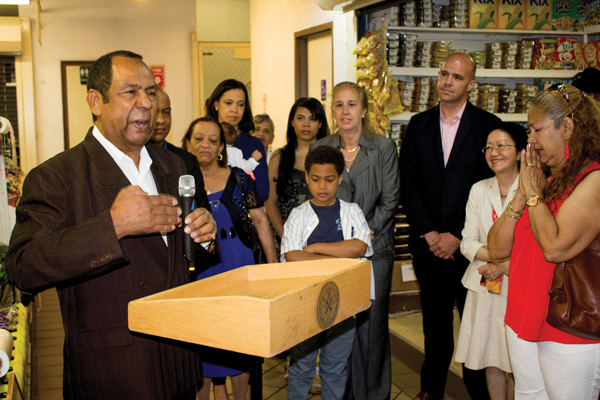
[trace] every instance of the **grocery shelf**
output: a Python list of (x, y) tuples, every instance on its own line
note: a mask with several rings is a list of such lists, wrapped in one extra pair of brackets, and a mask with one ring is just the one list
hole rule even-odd
[[(515, 69), (511, 70), (499, 69), (484, 69), (478, 68), (476, 72), (476, 78), (544, 78), (565, 79), (569, 79), (579, 72), (579, 70), (529, 70)], [(439, 69), (435, 68), (398, 67), (388, 67), (394, 76), (409, 76), (420, 77), (437, 76)]]
[[(527, 114), (516, 114), (496, 113), (495, 115), (499, 117), (502, 121), (509, 122), (527, 122)], [(398, 122), (409, 121), (411, 117), (418, 113), (412, 112), (405, 112), (401, 114), (390, 118), (390, 122)]]
[(532, 30), (510, 30), (488, 29), (449, 28), (423, 27), (389, 26), (388, 30), (411, 32), (444, 33), (455, 33), (478, 34), (509, 35), (529, 35), (558, 36), (583, 36), (586, 34), (593, 33), (587, 31), (588, 29), (597, 28), (600, 33), (600, 24), (599, 26), (587, 27), (585, 32), (577, 31), (566, 31)]

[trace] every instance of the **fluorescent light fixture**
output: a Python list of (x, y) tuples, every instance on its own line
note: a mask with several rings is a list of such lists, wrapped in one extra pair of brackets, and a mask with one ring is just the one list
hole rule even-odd
[(30, 0), (0, 0), (0, 4), (3, 5), (28, 5), (30, 4)]

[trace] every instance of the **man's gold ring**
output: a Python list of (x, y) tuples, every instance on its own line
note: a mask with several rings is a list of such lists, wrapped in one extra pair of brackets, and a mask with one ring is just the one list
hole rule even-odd
[(216, 238), (216, 232), (213, 232), (212, 236), (212, 240), (215, 240)]
[(527, 166), (534, 166), (534, 164), (532, 163), (527, 163)]

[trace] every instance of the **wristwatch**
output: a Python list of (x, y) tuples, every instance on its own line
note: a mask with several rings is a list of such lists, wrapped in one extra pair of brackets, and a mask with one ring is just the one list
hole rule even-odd
[(543, 202), (543, 200), (537, 195), (531, 195), (533, 196), (529, 196), (526, 203), (528, 207), (533, 207)]

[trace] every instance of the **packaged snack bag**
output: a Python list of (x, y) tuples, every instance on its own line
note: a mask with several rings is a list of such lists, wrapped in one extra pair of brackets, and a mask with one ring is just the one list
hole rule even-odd
[(469, 28), (474, 29), (498, 29), (498, 6), (499, 0), (469, 0)]
[(583, 49), (583, 56), (586, 68), (592, 67), (596, 69), (596, 64), (598, 57), (598, 42), (589, 42), (584, 44)]
[(519, 0), (502, 0), (500, 7), (498, 29), (512, 30), (517, 29), (525, 29), (526, 11), (526, 2)]
[(574, 29), (574, 21), (575, 13), (574, 0), (552, 0), (552, 26), (553, 30), (565, 30), (570, 31)]
[(552, 28), (551, 22), (552, 14), (552, 4), (551, 0), (525, 0), (526, 4), (527, 19), (525, 24), (527, 30), (551, 30)]

